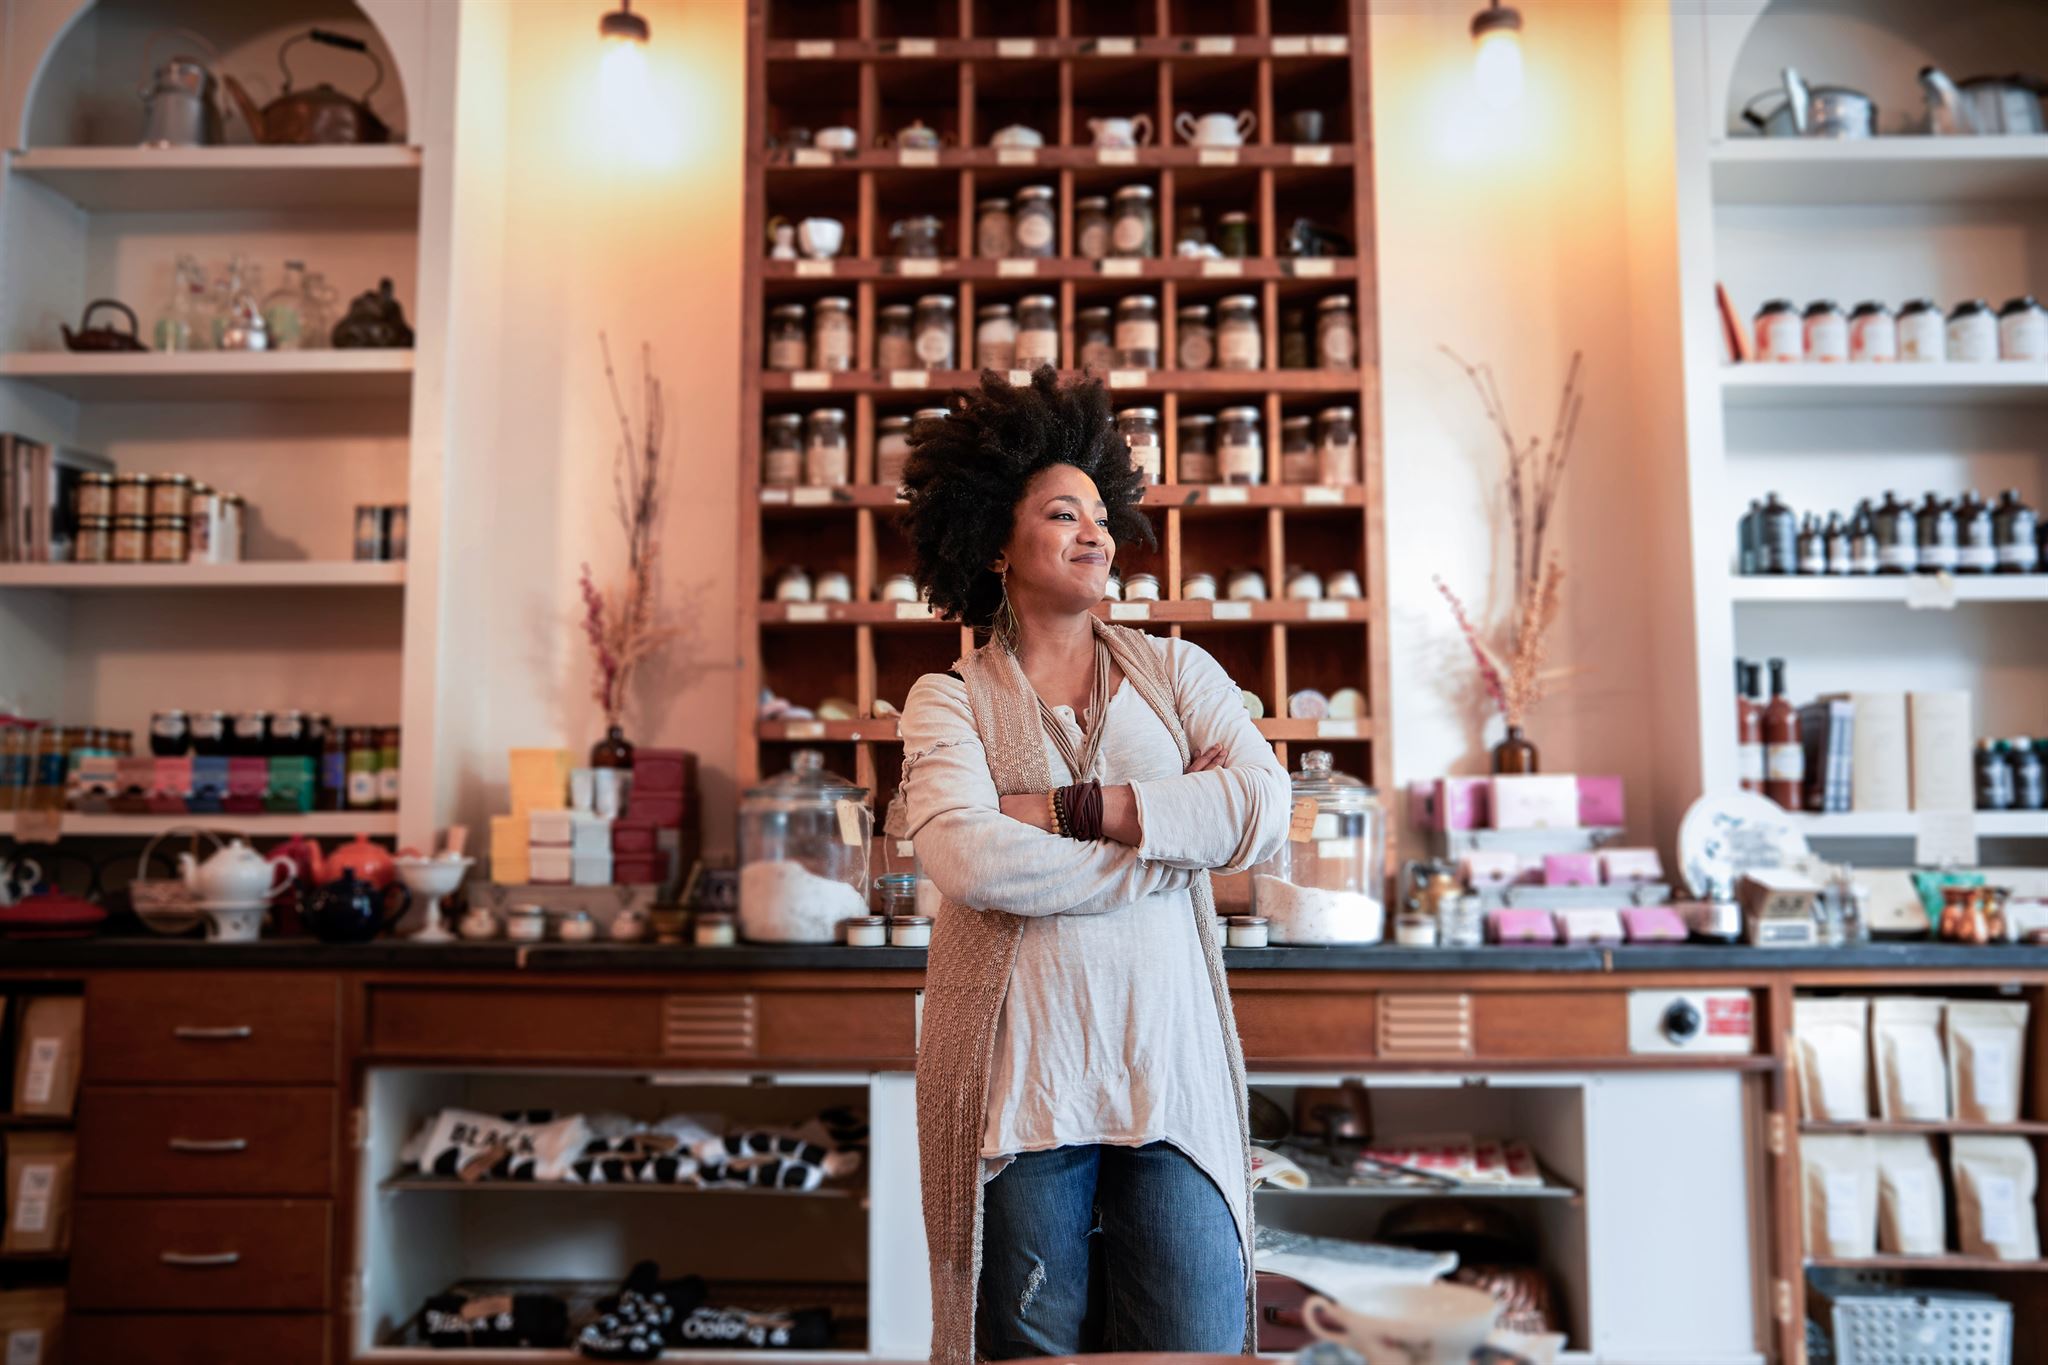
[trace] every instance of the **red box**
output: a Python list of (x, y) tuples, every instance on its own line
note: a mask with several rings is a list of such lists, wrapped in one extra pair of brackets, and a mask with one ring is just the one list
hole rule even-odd
[(651, 884), (664, 880), (667, 870), (667, 858), (658, 856), (638, 857), (621, 857), (615, 856), (613, 860), (613, 883), (620, 885)]
[(650, 856), (655, 852), (659, 827), (652, 821), (626, 818), (613, 821), (611, 832), (611, 846), (614, 857)]
[[(229, 757), (228, 795), (231, 799), (236, 797), (255, 798), (259, 805), (251, 809), (261, 810), (261, 800), (268, 790), (269, 764), (265, 757)], [(226, 809), (235, 810), (242, 809), (230, 804)]]
[(661, 829), (673, 829), (681, 826), (685, 805), (681, 794), (661, 795), (642, 792), (637, 787), (626, 811), (625, 821), (637, 824), (650, 824)]
[(635, 750), (633, 768), (633, 783), (635, 794), (665, 795), (678, 794), (694, 787), (696, 774), (695, 754), (679, 749), (654, 749), (642, 747)]

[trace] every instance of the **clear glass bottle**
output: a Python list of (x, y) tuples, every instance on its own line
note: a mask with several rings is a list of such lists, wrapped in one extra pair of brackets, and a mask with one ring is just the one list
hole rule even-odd
[(998, 259), (1008, 257), (1014, 248), (1014, 224), (1010, 200), (1005, 197), (990, 197), (982, 200), (977, 204), (976, 227), (977, 254), (984, 259)]
[(1148, 295), (1126, 295), (1116, 304), (1115, 341), (1115, 362), (1118, 368), (1150, 370), (1160, 367), (1160, 332), (1157, 300)]
[(1310, 340), (1305, 309), (1282, 310), (1279, 340), (1280, 353), (1279, 360), (1282, 369), (1305, 369), (1313, 367), (1313, 350)]
[(957, 345), (957, 326), (955, 316), (955, 301), (952, 296), (944, 294), (929, 294), (919, 297), (916, 304), (913, 340), (915, 356), (919, 365), (927, 369), (949, 370), (956, 367)]
[(269, 339), (259, 300), (262, 294), (261, 268), (242, 253), (234, 253), (215, 287), (216, 315), (213, 322), (213, 333), (216, 350), (259, 351), (268, 349)]
[(1218, 414), (1217, 464), (1221, 483), (1240, 485), (1256, 485), (1263, 482), (1265, 465), (1259, 408), (1245, 405), (1224, 408)]
[(1316, 482), (1326, 486), (1346, 487), (1357, 484), (1360, 479), (1355, 408), (1349, 405), (1334, 405), (1322, 409), (1317, 418), (1316, 452), (1318, 469)]
[(1385, 815), (1376, 791), (1336, 769), (1330, 752), (1312, 749), (1301, 756), (1301, 768), (1292, 776), (1294, 801), (1314, 803), (1308, 837), (1283, 840), (1273, 857), (1253, 869), (1253, 910), (1270, 920), (1270, 939), (1275, 944), (1371, 943), (1380, 941), (1385, 929), (1384, 891)]
[(1314, 429), (1315, 419), (1305, 414), (1283, 416), (1281, 420), (1280, 447), (1282, 482), (1288, 485), (1309, 485), (1319, 483), (1319, 467)]
[(850, 482), (851, 464), (846, 432), (846, 411), (838, 408), (820, 408), (811, 411), (807, 417), (803, 484), (813, 487), (840, 487)]
[(1094, 306), (1078, 310), (1075, 317), (1077, 356), (1081, 369), (1102, 372), (1114, 367), (1115, 356), (1112, 311), (1108, 306)]
[(304, 262), (288, 259), (284, 264), (283, 280), (279, 287), (266, 296), (262, 303), (262, 312), (269, 338), (269, 348), (273, 350), (300, 350), (305, 348), (307, 301), (305, 290)]
[(1041, 366), (1059, 367), (1059, 335), (1057, 319), (1057, 299), (1051, 294), (1033, 294), (1022, 297), (1017, 306), (1017, 322), (1015, 367), (1022, 370), (1034, 371)]
[(1104, 196), (1096, 195), (1077, 198), (1074, 203), (1075, 219), (1074, 229), (1076, 250), (1081, 259), (1092, 261), (1102, 260), (1111, 254), (1112, 233), (1108, 199)]
[(336, 306), (339, 301), (338, 293), (321, 272), (307, 271), (304, 277), (305, 300), (301, 348), (309, 350), (331, 348), (331, 334), (336, 321)]
[(844, 372), (853, 368), (855, 337), (850, 300), (842, 295), (817, 298), (813, 306), (811, 340), (811, 367), (816, 370)]
[(211, 345), (211, 326), (207, 318), (205, 274), (197, 259), (188, 254), (180, 254), (176, 260), (171, 291), (154, 329), (155, 350), (168, 352), (204, 349)]
[(1251, 232), (1249, 215), (1241, 211), (1224, 212), (1219, 219), (1218, 244), (1226, 258), (1243, 259), (1251, 255)]
[(1257, 312), (1257, 297), (1248, 293), (1222, 297), (1217, 306), (1216, 343), (1217, 364), (1219, 369), (1236, 371), (1257, 370), (1263, 366), (1262, 334)]
[(899, 259), (937, 259), (941, 254), (942, 221), (934, 215), (920, 214), (900, 219), (892, 224), (888, 235), (895, 241), (895, 256)]
[(1143, 482), (1156, 485), (1163, 479), (1163, 456), (1161, 442), (1161, 417), (1159, 408), (1148, 406), (1135, 406), (1116, 411), (1115, 426), (1130, 450), (1134, 466), (1139, 469)]
[(978, 368), (1008, 372), (1017, 367), (1017, 328), (1011, 306), (1005, 303), (993, 303), (980, 306), (977, 310), (976, 343), (976, 363)]
[(798, 413), (771, 413), (764, 420), (762, 483), (772, 486), (794, 486), (801, 481), (804, 446), (804, 418)]
[(1178, 444), (1176, 480), (1182, 484), (1214, 484), (1219, 480), (1215, 446), (1217, 419), (1212, 413), (1183, 414), (1177, 422)]
[(1013, 255), (1020, 258), (1051, 258), (1057, 252), (1057, 228), (1054, 202), (1055, 190), (1049, 185), (1029, 185), (1018, 189), (1015, 196), (1014, 235)]
[(809, 359), (809, 341), (806, 324), (807, 310), (802, 303), (774, 305), (770, 310), (767, 344), (767, 368), (772, 371), (796, 371), (804, 368)]
[(1339, 294), (1325, 297), (1318, 303), (1316, 333), (1316, 362), (1319, 367), (1333, 369), (1351, 369), (1357, 366), (1356, 326), (1350, 296)]
[(1154, 192), (1150, 186), (1140, 184), (1121, 187), (1115, 193), (1111, 237), (1111, 254), (1118, 257), (1131, 258), (1151, 257), (1157, 254), (1157, 224)]
[(1177, 312), (1176, 365), (1181, 370), (1207, 370), (1214, 364), (1216, 342), (1209, 304), (1188, 304), (1180, 307)]
[(884, 305), (877, 310), (876, 367), (883, 370), (906, 370), (918, 367), (913, 340), (913, 305), (900, 303)]

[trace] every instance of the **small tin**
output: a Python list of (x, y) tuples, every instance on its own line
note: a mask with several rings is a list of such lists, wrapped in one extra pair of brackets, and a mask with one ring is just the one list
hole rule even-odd
[(113, 519), (109, 562), (132, 564), (145, 563), (148, 557), (149, 519), (140, 515), (122, 515)]
[(114, 514), (114, 494), (115, 476), (109, 473), (93, 471), (81, 474), (75, 491), (74, 510), (78, 517), (111, 518)]
[(877, 915), (851, 917), (845, 920), (846, 942), (849, 946), (860, 947), (886, 946), (889, 921), (886, 917)]
[(1228, 922), (1228, 946), (1235, 948), (1264, 948), (1269, 946), (1270, 921), (1268, 917), (1255, 915), (1232, 916)]
[(153, 476), (149, 482), (149, 515), (156, 517), (174, 516), (184, 517), (189, 515), (190, 499), (193, 481), (188, 476), (176, 473)]
[(163, 515), (149, 518), (147, 555), (151, 563), (180, 564), (186, 562), (188, 554), (188, 518), (181, 515)]
[(105, 563), (110, 559), (112, 551), (113, 519), (108, 516), (81, 516), (78, 520), (72, 546), (73, 563)]
[(892, 946), (907, 947), (930, 947), (932, 920), (931, 916), (913, 915), (897, 917), (889, 922), (890, 942)]
[(149, 515), (150, 497), (150, 479), (148, 475), (134, 474), (122, 474), (114, 476), (113, 493), (113, 514), (117, 517), (145, 517)]

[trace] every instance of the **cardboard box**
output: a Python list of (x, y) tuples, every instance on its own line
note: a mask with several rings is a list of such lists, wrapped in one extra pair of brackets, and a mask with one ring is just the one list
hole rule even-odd
[(567, 845), (559, 847), (532, 847), (529, 851), (527, 880), (535, 884), (570, 884), (573, 876), (573, 858)]
[(614, 856), (653, 856), (657, 847), (658, 826), (651, 821), (622, 818), (610, 823), (611, 849)]
[(491, 858), (491, 880), (500, 885), (519, 885), (533, 881), (529, 854), (526, 846), (522, 844), (515, 854), (493, 854)]
[(265, 800), (265, 810), (278, 813), (304, 813), (313, 810), (315, 794), (315, 763), (309, 756), (271, 757), (268, 772), (268, 789)]
[[(1910, 808), (1911, 797), (1906, 696), (1901, 692), (1856, 692), (1826, 695), (1821, 701), (1848, 700), (1854, 717), (1850, 743), (1850, 802), (1852, 811), (1899, 812)], [(1962, 755), (1966, 770), (1970, 760), (1967, 744)]]
[(567, 750), (554, 748), (511, 749), (508, 754), (512, 813), (523, 816), (535, 810), (558, 810), (566, 807), (569, 771), (573, 762)]
[(659, 883), (667, 879), (668, 859), (657, 855), (636, 856), (614, 857), (612, 865), (612, 882), (619, 885), (639, 885)]
[(1411, 815), (1417, 828), (1431, 832), (1463, 831), (1488, 828), (1490, 820), (1490, 779), (1483, 777), (1443, 777), (1416, 783), (1411, 786)]
[(635, 750), (632, 768), (634, 789), (638, 792), (679, 795), (695, 787), (696, 776), (695, 755), (682, 749), (656, 749), (641, 747)]
[(1502, 887), (1517, 884), (1522, 878), (1523, 868), (1520, 856), (1512, 851), (1500, 850), (1476, 850), (1464, 856), (1460, 864), (1460, 876), (1466, 885), (1472, 887)]
[(568, 848), (572, 842), (574, 829), (573, 813), (565, 809), (536, 809), (528, 813), (528, 837), (530, 845), (537, 850), (543, 847)]
[(21, 1003), (14, 1073), (13, 1112), (22, 1115), (69, 1117), (73, 1113), (80, 1073), (84, 1003), (82, 996), (30, 996)]
[(1593, 886), (1599, 884), (1599, 863), (1594, 854), (1579, 852), (1546, 854), (1543, 859), (1544, 871), (1543, 881), (1546, 886), (1561, 887), (1578, 887)]
[(635, 822), (650, 823), (661, 829), (675, 829), (681, 826), (684, 816), (684, 801), (680, 795), (665, 797), (643, 791), (636, 785), (626, 810), (626, 818)]
[(1660, 854), (1655, 847), (1641, 848), (1604, 848), (1598, 855), (1602, 880), (1608, 885), (1630, 885), (1662, 882), (1664, 875)]
[(1620, 776), (1582, 775), (1577, 778), (1579, 797), (1579, 822), (1581, 826), (1593, 828), (1623, 826), (1626, 822), (1624, 781)]
[(578, 886), (602, 886), (612, 884), (614, 875), (614, 860), (609, 851), (590, 854), (572, 854), (571, 882)]
[(191, 793), (188, 799), (188, 809), (195, 812), (219, 813), (228, 790), (229, 774), (229, 759), (224, 756), (195, 756), (192, 760)]
[(580, 858), (602, 855), (608, 858), (612, 855), (611, 822), (594, 815), (571, 811), (571, 835), (570, 844), (573, 855)]
[(0, 1292), (0, 1360), (9, 1365), (59, 1365), (64, 1360), (63, 1335), (66, 1308), (64, 1290), (59, 1286)]
[(1578, 827), (1580, 807), (1578, 781), (1575, 775), (1502, 775), (1489, 779), (1492, 822), (1495, 829), (1561, 829)]
[(1972, 811), (1975, 806), (1971, 693), (1966, 691), (1916, 692), (1907, 693), (1912, 809), (1919, 811)]
[(0, 1236), (0, 1253), (64, 1253), (69, 1245), (74, 1142), (72, 1134), (18, 1131), (6, 1134), (6, 1220), (4, 1236)]

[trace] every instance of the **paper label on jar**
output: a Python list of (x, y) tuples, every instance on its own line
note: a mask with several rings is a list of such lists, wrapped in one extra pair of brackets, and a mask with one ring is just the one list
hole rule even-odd
[(1261, 339), (1256, 325), (1231, 323), (1217, 330), (1217, 351), (1219, 366), (1225, 369), (1257, 369), (1260, 363)]
[(1099, 165), (1135, 165), (1137, 160), (1136, 148), (1098, 147), (1095, 154)]
[(1152, 482), (1157, 483), (1163, 479), (1163, 451), (1157, 444), (1143, 443), (1129, 446), (1132, 465), (1140, 472), (1147, 475)]
[(55, 1183), (55, 1165), (50, 1163), (23, 1164), (16, 1188), (11, 1220), (14, 1230), (23, 1234), (43, 1233), (48, 1230)]
[(1083, 259), (1101, 262), (1109, 253), (1109, 231), (1107, 221), (1098, 219), (1078, 230), (1078, 249)]
[(379, 768), (377, 776), (378, 793), (380, 801), (387, 804), (396, 802), (400, 794), (402, 770), (397, 766)]
[(2037, 308), (1999, 318), (2000, 358), (2008, 361), (2037, 362), (2048, 358), (2048, 315)]
[(1989, 544), (1966, 544), (1958, 549), (1958, 567), (1966, 569), (1988, 572), (1996, 567), (1997, 557), (1995, 550)]
[(1218, 461), (1221, 475), (1227, 482), (1255, 481), (1263, 471), (1263, 450), (1258, 444), (1223, 441), (1218, 445)]
[[(796, 483), (800, 478), (801, 459), (800, 452), (793, 448), (770, 448), (764, 456), (764, 480), (770, 484), (787, 485)], [(788, 489), (784, 488), (762, 488), (760, 496), (763, 504), (786, 504), (789, 500)]]
[(1318, 738), (1358, 738), (1359, 726), (1357, 720), (1345, 719), (1324, 719), (1316, 722), (1316, 734)]
[(1819, 362), (1832, 362), (1846, 360), (1848, 353), (1848, 334), (1846, 320), (1836, 313), (1825, 313), (1806, 318), (1804, 324), (1805, 360)]
[(1034, 259), (1005, 259), (998, 262), (998, 274), (1002, 277), (1035, 277), (1038, 272), (1038, 262)]
[(1918, 554), (1916, 546), (1905, 544), (1884, 544), (1879, 547), (1878, 561), (1881, 567), (1886, 568), (1910, 570), (1916, 566), (1918, 561)]
[(1942, 361), (1946, 358), (1945, 327), (1940, 316), (1930, 310), (1901, 317), (1897, 322), (1898, 349), (1901, 360), (1921, 362)]
[(1013, 328), (1005, 323), (998, 326), (983, 324), (977, 344), (979, 366), (984, 369), (1011, 370), (1016, 364), (1016, 342)]
[(804, 338), (798, 337), (771, 340), (769, 344), (769, 368), (776, 370), (801, 370), (807, 359), (807, 347)]
[(1767, 780), (1793, 782), (1803, 781), (1805, 776), (1804, 749), (1799, 743), (1779, 743), (1766, 746), (1766, 764)]
[(350, 806), (359, 808), (374, 806), (378, 798), (378, 777), (375, 770), (351, 769), (348, 779), (348, 797)]
[(932, 368), (945, 368), (952, 357), (953, 342), (950, 330), (936, 327), (928, 327), (918, 330), (915, 339), (916, 357)]
[(1122, 214), (1114, 218), (1111, 237), (1114, 249), (1128, 257), (1133, 257), (1145, 247), (1148, 234), (1148, 225), (1144, 217), (1136, 214)]
[(1893, 318), (1883, 313), (1871, 313), (1852, 319), (1850, 326), (1850, 355), (1854, 362), (1882, 362), (1896, 360), (1898, 352), (1897, 330)]
[(1804, 334), (1800, 318), (1790, 310), (1766, 315), (1756, 321), (1757, 360), (1761, 362), (1781, 362), (1802, 360), (1804, 356)]
[(814, 342), (814, 368), (828, 370), (843, 370), (851, 367), (853, 346), (853, 331), (850, 318), (843, 315), (820, 319), (815, 329)]
[(1760, 784), (1765, 780), (1766, 768), (1764, 746), (1759, 742), (1738, 745), (1738, 773), (1742, 781)]
[(842, 842), (849, 846), (860, 847), (865, 844), (867, 837), (866, 809), (862, 802), (849, 798), (839, 798), (834, 803)]
[(1319, 325), (1317, 333), (1318, 356), (1324, 366), (1349, 367), (1355, 363), (1355, 339), (1347, 319), (1333, 319)]
[(1053, 238), (1054, 226), (1050, 212), (1025, 211), (1018, 214), (1015, 221), (1015, 237), (1020, 246), (1035, 251), (1049, 247)]
[(1952, 544), (1920, 545), (1918, 555), (1919, 566), (1933, 568), (1937, 570), (1952, 570), (1958, 566), (1958, 548)]
[(1303, 796), (1295, 799), (1292, 807), (1288, 838), (1294, 842), (1310, 842), (1313, 838), (1319, 807), (1317, 801), (1312, 797)]
[(846, 484), (849, 478), (848, 453), (845, 445), (814, 445), (806, 449), (805, 459), (804, 482), (812, 489), (821, 491)]
[(1990, 316), (1980, 313), (1950, 321), (1946, 328), (1946, 341), (1949, 360), (1960, 363), (1978, 363), (1997, 360), (1998, 338), (1998, 327)]
[(1161, 334), (1159, 324), (1153, 320), (1117, 321), (1114, 331), (1114, 344), (1119, 351), (1157, 351)]
[(1177, 341), (1179, 366), (1183, 369), (1197, 370), (1210, 368), (1215, 362), (1213, 336), (1210, 330), (1203, 327), (1190, 326), (1181, 328)]
[(2001, 565), (2017, 567), (2024, 570), (2031, 570), (2037, 565), (2039, 557), (2038, 546), (2031, 540), (2025, 543), (2008, 544), (1998, 547), (1997, 552), (1998, 561)]
[(1057, 367), (1058, 336), (1057, 331), (1034, 328), (1018, 331), (1015, 348), (1015, 366), (1027, 372), (1033, 371), (1043, 364)]

